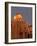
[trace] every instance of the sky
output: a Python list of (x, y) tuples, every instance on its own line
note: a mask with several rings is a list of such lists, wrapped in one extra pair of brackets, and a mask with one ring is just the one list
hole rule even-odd
[(15, 16), (17, 12), (22, 13), (24, 18), (27, 23), (28, 21), (28, 24), (32, 24), (32, 8), (30, 7), (13, 7), (12, 5), (11, 10), (11, 16)]

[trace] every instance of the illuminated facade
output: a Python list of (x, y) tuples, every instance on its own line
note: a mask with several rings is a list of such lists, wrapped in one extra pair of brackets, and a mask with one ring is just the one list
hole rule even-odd
[(17, 14), (17, 15), (13, 17), (13, 21), (11, 21), (11, 39), (17, 39), (28, 38), (32, 38), (32, 25), (27, 24), (24, 20), (24, 19), (21, 14)]

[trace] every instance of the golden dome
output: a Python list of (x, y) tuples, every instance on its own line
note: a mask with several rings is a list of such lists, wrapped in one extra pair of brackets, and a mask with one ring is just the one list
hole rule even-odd
[(14, 20), (22, 19), (22, 15), (21, 14), (17, 14), (19, 15), (14, 16)]

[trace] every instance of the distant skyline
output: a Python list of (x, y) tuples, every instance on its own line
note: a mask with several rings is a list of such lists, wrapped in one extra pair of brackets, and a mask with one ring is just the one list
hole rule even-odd
[(24, 20), (30, 24), (32, 24), (32, 8), (30, 7), (31, 8), (27, 7), (13, 7), (12, 5), (11, 10), (11, 16), (15, 16), (17, 12), (22, 13), (24, 18), (26, 19)]

